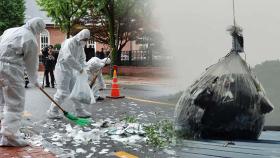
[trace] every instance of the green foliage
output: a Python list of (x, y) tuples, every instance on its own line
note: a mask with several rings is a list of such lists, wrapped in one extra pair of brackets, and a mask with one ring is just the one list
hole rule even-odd
[(87, 6), (88, 4), (86, 0), (36, 0), (39, 5), (46, 11), (48, 16), (51, 17), (54, 22), (58, 25), (59, 25), (62, 30), (67, 33), (67, 37), (69, 38), (75, 21), (79, 20), (81, 17), (85, 15), (88, 9)]
[(7, 29), (13, 27), (15, 27), (23, 25), (24, 21), (24, 10), (25, 12), (24, 0), (1, 0), (0, 3), (0, 35)]
[(125, 116), (122, 120), (123, 120), (127, 123), (136, 123), (137, 121), (136, 117), (134, 116), (127, 116), (129, 115)]
[(147, 139), (148, 137), (147, 142), (155, 147), (160, 148), (166, 147), (168, 145), (172, 143), (176, 142), (177, 138), (176, 132), (175, 132), (173, 124), (174, 123), (169, 120), (163, 120), (152, 124), (144, 126), (144, 130), (146, 133)]
[(60, 50), (61, 46), (61, 44), (57, 43), (59, 44), (55, 44), (54, 47), (55, 49)]
[(120, 53), (128, 41), (137, 39), (137, 37), (141, 34), (143, 26), (145, 20), (144, 15), (145, 11), (143, 10), (147, 9), (146, 4), (151, 0), (140, 0), (142, 1), (136, 0), (89, 0), (90, 5), (89, 6), (90, 10), (89, 14), (85, 20), (87, 22), (91, 22), (92, 24), (90, 28), (93, 33), (94, 38), (97, 42), (106, 44), (110, 45), (112, 54), (112, 65), (119, 64), (120, 60)]

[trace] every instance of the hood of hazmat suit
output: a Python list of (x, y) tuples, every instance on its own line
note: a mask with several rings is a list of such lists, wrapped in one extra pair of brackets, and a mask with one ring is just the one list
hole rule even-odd
[(30, 80), (33, 84), (37, 83), (37, 74), (39, 58), (38, 57), (38, 46), (36, 36), (45, 29), (45, 24), (41, 18), (34, 18), (30, 20), (25, 24), (21, 27), (12, 28), (5, 31), (1, 37), (0, 42), (0, 61), (5, 63), (9, 63), (11, 67), (18, 69), (22, 72), (18, 74), (16, 73), (12, 74), (11, 72), (6, 72), (13, 76), (12, 78), (20, 82), (24, 79), (19, 76), (22, 76), (24, 67), (26, 67), (27, 74)]
[(24, 26), (9, 29), (4, 32), (0, 39), (0, 80), (4, 81), (0, 89), (0, 100), (1, 106), (5, 106), (2, 114), (1, 127), (0, 142), (0, 146), (26, 146), (27, 142), (22, 138), (19, 132), (20, 125), (21, 115), (24, 109), (25, 95), (25, 90), (23, 86), (24, 80), (24, 68), (26, 68), (26, 71), (31, 82), (37, 86), (39, 86), (37, 79), (38, 61), (39, 63), (38, 52), (38, 48), (36, 36), (45, 29), (45, 24), (41, 18), (33, 18), (27, 22)]
[(73, 70), (80, 71), (86, 66), (86, 61), (85, 63), (86, 55), (85, 57), (84, 47), (86, 43), (85, 39), (89, 39), (90, 35), (90, 31), (87, 29), (83, 29), (83, 30), (73, 37), (68, 39), (63, 43), (61, 48), (59, 54), (57, 61), (56, 70), (58, 69), (65, 72), (68, 72), (68, 74), (72, 74), (73, 76)]
[(103, 77), (101, 68), (105, 66), (105, 64), (110, 64), (111, 61), (110, 58), (98, 59), (100, 58), (94, 57), (88, 61), (86, 65), (87, 65), (86, 70), (88, 74), (89, 78), (89, 82), (93, 81), (94, 75), (97, 75), (96, 81), (93, 86), (92, 89), (93, 92), (95, 97), (98, 98), (100, 95), (99, 89), (105, 89), (106, 87), (106, 85)]
[[(92, 57), (86, 64), (86, 70), (89, 71), (87, 72), (91, 74), (96, 73), (103, 67), (107, 64), (110, 64), (111, 61), (110, 58), (106, 59), (108, 58), (100, 59), (97, 57)], [(107, 61), (105, 60), (107, 59)]]
[(45, 29), (46, 25), (43, 21), (43, 19), (39, 18), (35, 18), (31, 19), (28, 21), (26, 23), (23, 27), (27, 28), (28, 30), (32, 30), (31, 31), (34, 35), (38, 35)]
[(80, 42), (81, 41), (85, 39), (89, 39), (90, 37), (90, 31), (88, 29), (84, 29), (82, 30), (77, 34), (74, 36), (75, 39)]

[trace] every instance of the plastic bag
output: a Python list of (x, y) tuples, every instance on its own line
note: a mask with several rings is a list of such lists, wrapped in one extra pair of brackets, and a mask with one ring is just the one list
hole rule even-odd
[(88, 83), (88, 75), (85, 73), (81, 73), (83, 74), (78, 74), (76, 80), (75, 84), (69, 97), (73, 100), (78, 101), (85, 104), (92, 104), (96, 102), (92, 91), (91, 91), (90, 87)]
[(217, 63), (208, 68), (202, 76), (183, 93), (176, 106), (175, 113), (175, 127), (182, 135), (194, 138), (204, 138), (227, 139), (257, 139), (261, 133), (264, 123), (264, 114), (265, 114), (273, 110), (273, 106), (265, 95), (265, 93), (261, 85), (249, 68), (244, 60), (236, 52), (231, 52)]

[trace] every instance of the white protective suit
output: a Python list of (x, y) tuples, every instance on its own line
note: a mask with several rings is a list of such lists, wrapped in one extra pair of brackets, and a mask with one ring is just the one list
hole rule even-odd
[[(94, 74), (98, 73), (97, 76), (96, 81), (93, 86), (92, 89), (94, 95), (96, 99), (101, 96), (99, 90), (101, 89), (105, 89), (106, 87), (106, 85), (103, 77), (101, 68), (105, 66), (105, 64), (110, 64), (111, 61), (110, 58), (106, 59), (108, 58), (100, 59), (96, 57), (93, 57), (88, 61), (86, 65), (87, 65), (86, 70), (89, 77), (89, 82), (91, 82), (93, 80), (94, 76)], [(99, 70), (99, 74), (98, 72)]]
[[(55, 67), (55, 71), (54, 73), (56, 80), (57, 86), (57, 90), (54, 96), (54, 99), (60, 106), (70, 94), (72, 90), (75, 83), (75, 74), (83, 70), (86, 65), (86, 58), (84, 50), (85, 43), (84, 39), (90, 39), (90, 32), (88, 29), (84, 29), (73, 37), (68, 39), (63, 43), (58, 56), (57, 63)], [(83, 105), (78, 102), (74, 101), (74, 107), (76, 111), (76, 115), (79, 117), (90, 117), (91, 115), (89, 112), (85, 111)], [(62, 118), (62, 116), (59, 112), (59, 109), (52, 103), (47, 113), (48, 117), (52, 119), (57, 118)]]
[(24, 66), (26, 69), (27, 73), (30, 80), (35, 86), (39, 87), (37, 79), (38, 75), (37, 73), (39, 61), (38, 54), (38, 48), (36, 36), (44, 30), (46, 25), (41, 18), (33, 18), (27, 22), (24, 26), (20, 27), (12, 28), (5, 31), (0, 38), (0, 105), (0, 109), (3, 109), (3, 112), (0, 112), (0, 117), (2, 117), (1, 125), (0, 146), (24, 146), (28, 145), (26, 141), (22, 138), (21, 138), (19, 130), (20, 126), (21, 114), (24, 109), (25, 96), (24, 79)]

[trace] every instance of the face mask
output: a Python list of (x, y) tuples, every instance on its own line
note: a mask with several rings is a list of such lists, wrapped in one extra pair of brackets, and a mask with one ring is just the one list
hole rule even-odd
[(84, 47), (86, 47), (84, 46), (88, 43), (85, 41), (80, 41), (81, 46)]

